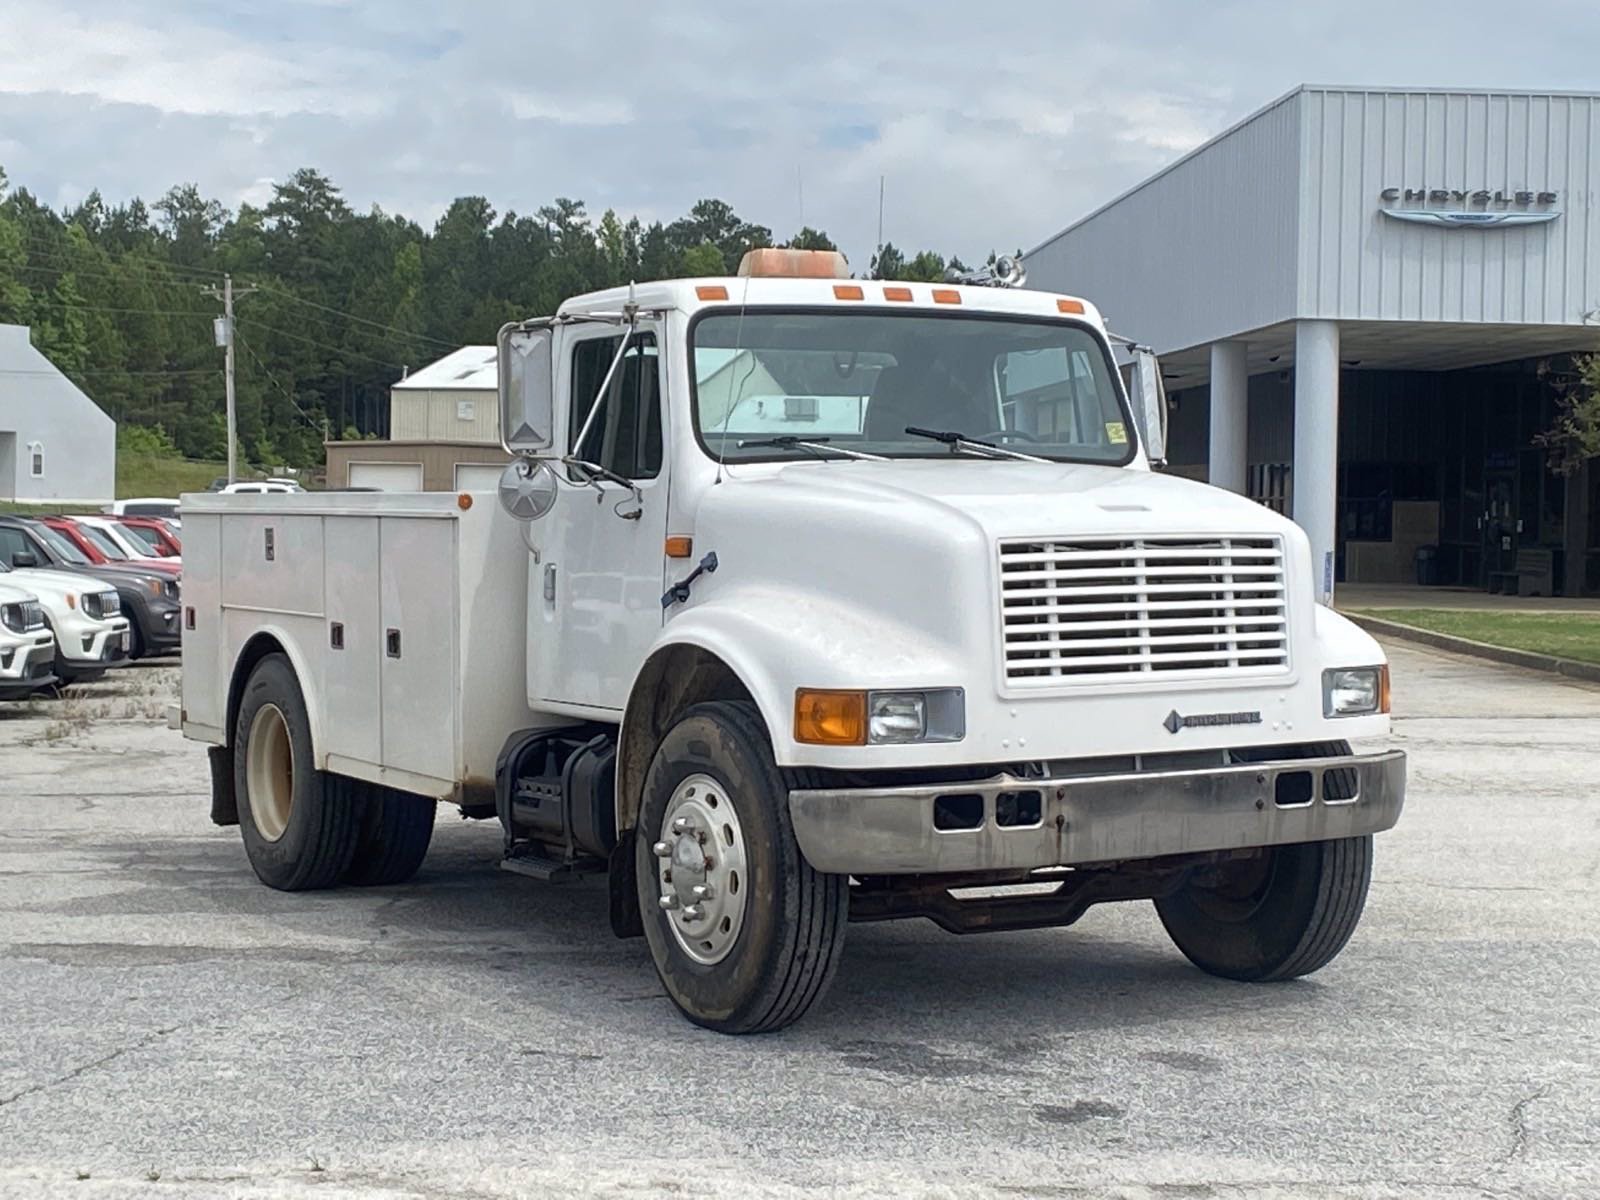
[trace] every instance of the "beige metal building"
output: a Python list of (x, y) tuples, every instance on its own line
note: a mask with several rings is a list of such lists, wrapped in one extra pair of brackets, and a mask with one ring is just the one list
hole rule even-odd
[(388, 491), (493, 490), (508, 458), (498, 442), (496, 390), (497, 366), (494, 346), (466, 346), (395, 383), (390, 392), (390, 439), (381, 441), (334, 441), (326, 444), (328, 486), (375, 488)]

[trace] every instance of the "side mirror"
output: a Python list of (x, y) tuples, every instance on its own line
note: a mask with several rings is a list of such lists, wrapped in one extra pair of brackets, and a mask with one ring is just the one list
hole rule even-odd
[(1164, 465), (1166, 461), (1167, 404), (1159, 360), (1152, 350), (1142, 347), (1134, 347), (1132, 351), (1135, 416), (1140, 423), (1146, 453), (1152, 465)]
[(505, 468), (497, 489), (499, 501), (507, 513), (519, 521), (534, 521), (546, 515), (555, 504), (559, 491), (556, 473), (548, 461), (519, 458)]
[(509, 454), (529, 454), (548, 449), (553, 443), (553, 330), (549, 324), (512, 323), (501, 328), (497, 340), (498, 362), (498, 393), (501, 442)]
[(34, 568), (38, 566), (38, 557), (30, 550), (21, 550), (14, 553), (11, 560), (12, 568), (19, 569)]

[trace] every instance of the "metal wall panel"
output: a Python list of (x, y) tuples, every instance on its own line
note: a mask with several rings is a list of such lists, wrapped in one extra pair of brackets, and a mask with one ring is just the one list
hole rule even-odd
[(1082, 296), (1098, 304), (1113, 330), (1153, 345), (1162, 352), (1185, 348), (1294, 316), (1297, 223), (1301, 191), (1298, 179), (1301, 92), (1290, 94), (1026, 255), (1030, 286)]
[(498, 446), (497, 401), (494, 393), (484, 391), (408, 390), (398, 389), (391, 392), (390, 439), (397, 441), (433, 441), (474, 442)]
[[(1298, 316), (1349, 319), (1549, 324), (1579, 324), (1584, 313), (1600, 306), (1600, 96), (1305, 89), (1303, 95)], [(1384, 207), (1498, 211), (1523, 207), (1556, 209), (1561, 214), (1549, 223), (1517, 226), (1459, 227), (1416, 224), (1384, 216)], [(1380, 194), (1388, 188), (1556, 192), (1554, 205), (1386, 200)]]

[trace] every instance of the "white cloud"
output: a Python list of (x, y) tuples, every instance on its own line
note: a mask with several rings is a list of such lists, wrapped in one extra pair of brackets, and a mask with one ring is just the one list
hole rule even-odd
[(1493, 19), (1495, 0), (1455, 0), (1448, 11), (1367, 0), (1314, 8), (1257, 0), (1128, 0), (1109, 6), (1016, 0), (981, 6), (954, 0), (820, 0), (780, 6), (710, 0), (517, 7), (474, 0), (444, 6), (408, 0), (123, 0), (114, 8), (85, 0), (9, 0), (0, 52), (0, 161), (15, 183), (64, 204), (92, 185), (114, 200), (191, 180), (231, 205), (265, 200), (272, 180), (308, 164), (329, 173), (357, 209), (374, 202), (427, 222), (460, 193), (485, 194), (499, 211), (529, 211), (561, 194), (667, 221), (711, 195), (785, 236), (803, 221), (829, 230), (864, 267), (876, 235), (878, 178), (887, 176), (886, 232), (898, 245), (980, 258), (990, 249), (1028, 247), (1301, 81), (1590, 88), (1600, 11), (1564, 0), (1529, 0), (1513, 23)]

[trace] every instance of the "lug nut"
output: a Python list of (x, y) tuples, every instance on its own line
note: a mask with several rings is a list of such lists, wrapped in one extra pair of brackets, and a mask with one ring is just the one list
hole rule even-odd
[(680, 817), (675, 819), (671, 827), (671, 831), (675, 834), (681, 835), (689, 831), (691, 827), (691, 823), (687, 817)]
[(679, 897), (675, 894), (663, 894), (658, 901), (660, 908), (664, 910), (672, 910), (678, 908), (680, 904)]
[(696, 884), (691, 889), (691, 893), (697, 901), (707, 900), (714, 898), (715, 892), (713, 886), (709, 884)]
[(664, 841), (659, 841), (653, 844), (652, 849), (653, 854), (659, 858), (667, 858), (671, 856), (672, 852), (672, 848), (670, 844)]
[(685, 921), (692, 921), (700, 919), (703, 915), (703, 910), (699, 904), (691, 904), (682, 909), (682, 916)]

